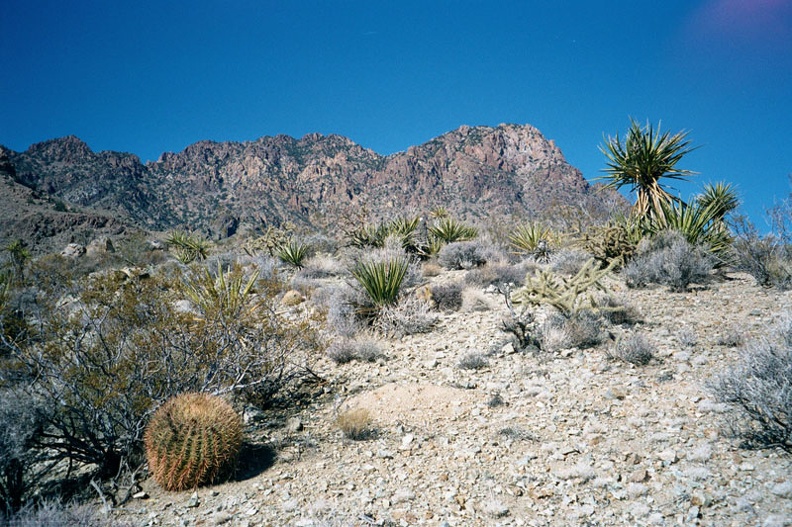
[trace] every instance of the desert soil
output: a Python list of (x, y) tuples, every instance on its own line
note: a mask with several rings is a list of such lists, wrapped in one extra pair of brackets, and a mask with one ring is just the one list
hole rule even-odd
[[(498, 295), (481, 291), (458, 312), (444, 314), (432, 333), (381, 340), (385, 356), (376, 362), (337, 365), (323, 358), (316, 367), (324, 379), (323, 394), (294, 409), (290, 416), (250, 415), (250, 437), (261, 443), (244, 457), (239, 480), (191, 492), (165, 493), (151, 480), (144, 481), (145, 497), (129, 502), (119, 514), (136, 525), (255, 526), (427, 525), (432, 526), (633, 526), (648, 525), (773, 526), (792, 525), (792, 455), (776, 450), (745, 450), (727, 431), (735, 415), (708, 392), (706, 381), (738, 359), (741, 348), (730, 345), (737, 335), (748, 341), (765, 337), (783, 314), (790, 313), (791, 293), (759, 288), (748, 275), (732, 274), (728, 279), (683, 293), (670, 293), (664, 288), (631, 290), (614, 281), (613, 290), (641, 312), (642, 322), (631, 327), (611, 326), (612, 334), (642, 333), (657, 345), (656, 359), (642, 367), (609, 358), (612, 340), (592, 349), (534, 353), (514, 352), (499, 324), (507, 309)], [(339, 412), (360, 407), (369, 410), (376, 433), (361, 441), (346, 440), (334, 422)], [(470, 353), (489, 354), (487, 367), (476, 370), (460, 369), (457, 362)], [(463, 272), (445, 274), (432, 280), (461, 279)]]

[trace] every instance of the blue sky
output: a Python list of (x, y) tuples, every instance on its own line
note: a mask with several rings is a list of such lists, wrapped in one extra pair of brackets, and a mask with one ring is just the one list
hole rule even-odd
[(598, 176), (605, 162), (598, 148), (605, 134), (624, 133), (631, 118), (657, 123), (674, 132), (685, 128), (698, 148), (680, 166), (699, 172), (693, 184), (677, 187), (686, 199), (704, 182), (725, 180), (738, 184), (744, 211), (762, 228), (764, 208), (789, 195), (792, 170), (792, 0), (765, 0), (481, 1), (330, 1), (174, 0), (170, 1), (4, 0), (0, 20), (0, 144), (21, 151), (36, 142), (73, 133), (95, 149), (135, 152), (144, 162), (202, 139), (243, 141), (281, 133), (299, 137), (309, 132), (338, 133), (380, 153), (389, 155), (463, 125), (532, 124), (557, 143), (565, 155), (589, 180)]

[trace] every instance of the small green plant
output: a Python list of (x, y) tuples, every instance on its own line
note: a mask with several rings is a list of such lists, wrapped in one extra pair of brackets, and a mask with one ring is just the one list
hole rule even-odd
[(553, 239), (553, 234), (551, 230), (538, 222), (530, 222), (519, 226), (508, 235), (509, 242), (515, 253), (522, 255), (526, 255), (531, 256), (538, 260), (545, 261), (549, 258), (550, 252), (550, 246)]
[(465, 241), (469, 241), (475, 239), (478, 235), (478, 230), (474, 227), (466, 225), (448, 216), (442, 216), (428, 229), (431, 236), (445, 244), (454, 242)]
[(337, 416), (336, 424), (342, 432), (345, 438), (356, 441), (365, 440), (372, 436), (374, 432), (372, 425), (372, 420), (368, 410), (360, 408), (346, 411)]
[(203, 393), (189, 393), (170, 398), (153, 416), (144, 435), (145, 448), (150, 472), (159, 485), (170, 491), (180, 491), (215, 482), (232, 475), (243, 440), (243, 427), (241, 418), (228, 403), (218, 397)]
[(203, 316), (210, 319), (218, 315), (228, 319), (234, 318), (240, 315), (242, 310), (251, 307), (249, 299), (259, 275), (258, 270), (246, 277), (239, 266), (235, 266), (224, 272), (218, 260), (216, 274), (212, 275), (208, 268), (189, 277), (184, 280), (184, 291)]
[(396, 303), (402, 283), (408, 271), (409, 263), (406, 258), (392, 258), (383, 261), (369, 260), (358, 261), (352, 270), (352, 274), (366, 292), (373, 303), (378, 308)]
[(210, 243), (198, 235), (185, 232), (187, 231), (176, 230), (171, 233), (166, 240), (167, 244), (172, 248), (177, 259), (184, 264), (188, 264), (196, 260), (201, 261), (205, 260), (208, 255)]
[(565, 317), (570, 318), (583, 309), (588, 309), (595, 311), (602, 308), (590, 293), (591, 289), (608, 292), (601, 280), (613, 269), (614, 263), (604, 269), (599, 269), (594, 259), (590, 259), (577, 274), (570, 278), (562, 277), (546, 270), (540, 270), (535, 276), (527, 276), (525, 286), (514, 293), (514, 300), (532, 305), (547, 304), (555, 308)]
[(302, 268), (305, 260), (310, 251), (310, 247), (306, 244), (301, 243), (291, 239), (276, 248), (275, 255), (282, 261), (298, 269)]

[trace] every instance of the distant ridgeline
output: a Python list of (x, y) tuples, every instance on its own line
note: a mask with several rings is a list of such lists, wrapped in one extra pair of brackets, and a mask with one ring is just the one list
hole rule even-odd
[(199, 231), (215, 240), (287, 222), (308, 227), (332, 225), (339, 215), (366, 208), (373, 219), (443, 207), (457, 217), (471, 221), (496, 217), (539, 218), (562, 214), (599, 214), (621, 204), (622, 199), (613, 192), (595, 192), (578, 170), (567, 163), (558, 147), (530, 125), (501, 125), (497, 127), (462, 127), (403, 152), (384, 157), (339, 135), (310, 134), (298, 139), (283, 135), (246, 142), (198, 142), (177, 153), (164, 153), (158, 161), (142, 164), (135, 155), (109, 151), (94, 153), (84, 142), (73, 136), (38, 143), (21, 153), (0, 147), (0, 176), (9, 190), (0, 196), (0, 226), (4, 238), (19, 237), (37, 245), (49, 237), (73, 238), (73, 230), (92, 229), (110, 233), (133, 229), (160, 231), (177, 228)]

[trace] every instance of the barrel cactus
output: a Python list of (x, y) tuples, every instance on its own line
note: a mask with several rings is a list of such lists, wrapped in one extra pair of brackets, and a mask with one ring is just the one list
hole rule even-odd
[(240, 450), (243, 436), (243, 425), (240, 417), (227, 402), (217, 396), (201, 393), (187, 393), (171, 398), (153, 415), (144, 435), (145, 448), (150, 472), (159, 485), (167, 490), (178, 491), (213, 483), (231, 475)]

